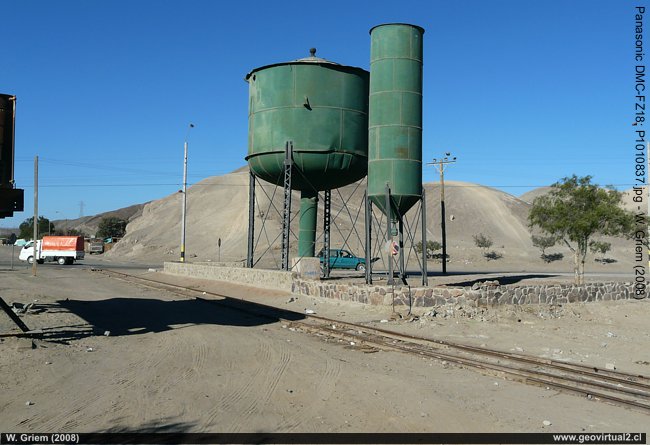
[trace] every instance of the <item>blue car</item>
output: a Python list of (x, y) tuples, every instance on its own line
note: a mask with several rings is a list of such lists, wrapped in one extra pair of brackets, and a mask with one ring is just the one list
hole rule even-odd
[[(358, 257), (347, 250), (339, 249), (329, 249), (329, 261), (330, 269), (353, 269), (359, 271), (366, 271), (366, 258)], [(322, 250), (316, 255), (320, 258), (321, 266), (324, 264), (324, 250)], [(377, 261), (379, 258), (373, 258), (371, 262)]]

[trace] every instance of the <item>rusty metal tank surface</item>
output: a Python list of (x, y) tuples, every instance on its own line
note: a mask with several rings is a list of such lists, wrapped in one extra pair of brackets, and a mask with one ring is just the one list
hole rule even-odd
[(292, 177), (292, 189), (313, 192), (337, 188), (354, 182), (364, 177), (367, 172), (368, 138), (368, 107), (369, 73), (361, 68), (340, 65), (315, 56), (315, 49), (312, 48), (310, 57), (290, 62), (269, 65), (254, 69), (246, 77), (249, 87), (249, 135), (247, 160), (251, 170), (257, 177), (274, 184), (282, 185), (284, 177), (284, 154), (286, 141), (293, 141), (294, 162), (298, 171)]

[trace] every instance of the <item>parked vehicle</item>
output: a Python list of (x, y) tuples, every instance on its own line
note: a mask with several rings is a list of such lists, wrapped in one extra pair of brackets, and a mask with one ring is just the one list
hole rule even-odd
[(95, 254), (100, 254), (104, 253), (104, 241), (100, 239), (94, 239), (96, 240), (91, 240), (89, 244), (89, 252), (90, 254), (97, 253)]
[[(329, 249), (329, 261), (330, 269), (354, 269), (360, 271), (366, 271), (366, 258), (358, 257), (347, 250), (339, 249)], [(320, 258), (321, 266), (324, 264), (324, 248), (316, 255)], [(380, 258), (372, 258), (373, 263)]]
[(36, 253), (34, 253), (34, 242), (30, 241), (21, 250), (19, 260), (26, 261), (31, 265), (35, 259), (40, 265), (46, 261), (56, 261), (59, 265), (71, 264), (76, 260), (84, 259), (84, 238), (81, 236), (44, 236), (43, 239), (36, 242)]

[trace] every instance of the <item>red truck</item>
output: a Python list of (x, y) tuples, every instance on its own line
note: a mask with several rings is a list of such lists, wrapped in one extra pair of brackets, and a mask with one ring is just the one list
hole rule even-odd
[(35, 260), (40, 264), (46, 261), (56, 261), (59, 265), (71, 264), (76, 260), (84, 259), (84, 238), (81, 236), (44, 236), (42, 240), (38, 240), (36, 244), (36, 253), (34, 253), (34, 242), (27, 243), (20, 252), (19, 259), (27, 262), (31, 264)]

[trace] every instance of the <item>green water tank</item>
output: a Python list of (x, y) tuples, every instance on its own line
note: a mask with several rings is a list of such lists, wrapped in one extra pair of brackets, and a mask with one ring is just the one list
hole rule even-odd
[(361, 68), (340, 65), (315, 56), (315, 49), (312, 48), (310, 57), (290, 62), (269, 65), (254, 69), (246, 77), (249, 87), (249, 135), (247, 160), (251, 170), (258, 177), (273, 184), (282, 185), (284, 178), (284, 154), (286, 141), (293, 141), (294, 163), (301, 173), (292, 175), (292, 188), (299, 190), (321, 191), (341, 187), (363, 178), (367, 174), (368, 122), (368, 95), (369, 73)]
[(394, 205), (390, 217), (397, 220), (396, 211), (403, 215), (421, 198), (422, 190), (422, 105), (423, 27), (407, 24), (384, 24), (373, 27), (370, 31), (371, 45), (369, 115), (369, 138), (368, 193), (371, 200), (386, 214), (385, 203), (386, 184), (390, 187)]
[(251, 171), (258, 177), (268, 182), (278, 185), (284, 185), (284, 163), (286, 142), (292, 140), (294, 168), (291, 181), (292, 188), (301, 191), (300, 224), (298, 246), (298, 255), (314, 257), (317, 220), (317, 192), (341, 187), (354, 182), (366, 176), (368, 161), (368, 107), (369, 73), (361, 68), (343, 66), (315, 56), (316, 50), (312, 48), (310, 57), (290, 62), (269, 65), (254, 69), (246, 77), (249, 87), (249, 135), (247, 160)]

